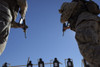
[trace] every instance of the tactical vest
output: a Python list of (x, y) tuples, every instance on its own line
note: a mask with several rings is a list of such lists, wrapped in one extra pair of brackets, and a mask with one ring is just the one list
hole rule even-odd
[(11, 10), (12, 15), (13, 19), (12, 17), (12, 22), (15, 21), (19, 10), (19, 7), (17, 3), (17, 0), (0, 0), (1, 1), (3, 1), (7, 3), (8, 4), (8, 8)]

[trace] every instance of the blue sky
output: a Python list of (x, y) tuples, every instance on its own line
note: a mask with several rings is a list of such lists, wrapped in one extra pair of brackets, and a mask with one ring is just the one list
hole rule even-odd
[[(82, 57), (79, 51), (77, 43), (74, 37), (75, 35), (75, 33), (73, 31), (69, 30), (66, 31), (64, 36), (62, 36), (62, 24), (60, 22), (60, 15), (58, 11), (60, 8), (63, 2), (68, 1), (66, 0), (28, 0), (28, 11), (26, 17), (26, 22), (29, 27), (27, 31), (27, 39), (24, 38), (24, 34), (22, 29), (11, 29), (7, 45), (5, 50), (1, 56), (0, 57), (0, 65), (1, 67), (3, 63), (6, 62), (10, 63), (12, 66), (17, 65), (22, 65), (27, 63), (28, 56), (31, 59), (33, 64), (37, 64), (37, 60), (40, 58), (42, 58), (45, 63), (50, 62), (50, 60), (55, 58), (56, 57), (57, 57), (59, 61), (63, 63), (64, 64), (59, 66), (62, 67), (64, 67), (65, 66), (64, 61), (64, 59), (68, 58), (72, 58), (74, 63), (74, 66), (77, 67), (81, 67), (81, 63)], [(95, 0), (95, 3), (96, 1), (99, 5), (100, 1), (99, 0)], [(18, 17), (17, 22), (19, 18), (20, 17)], [(50, 67), (49, 65), (46, 67)], [(69, 1), (71, 0), (67, 0)]]

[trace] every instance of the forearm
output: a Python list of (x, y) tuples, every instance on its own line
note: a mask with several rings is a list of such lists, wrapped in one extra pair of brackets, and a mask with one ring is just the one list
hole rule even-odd
[(23, 24), (18, 23), (14, 21), (15, 22), (11, 23), (11, 28), (28, 28), (28, 26)]
[(11, 23), (11, 28), (20, 28), (20, 24), (14, 21), (15, 22)]

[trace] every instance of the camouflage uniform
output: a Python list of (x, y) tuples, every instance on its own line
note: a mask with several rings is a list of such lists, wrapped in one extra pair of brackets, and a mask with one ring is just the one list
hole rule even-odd
[[(100, 53), (99, 55), (100, 51), (100, 34), (99, 36), (100, 32), (100, 17), (99, 17), (96, 15), (88, 11), (86, 10), (88, 9), (81, 9), (85, 7), (84, 4), (85, 3), (80, 2), (80, 3), (78, 2), (76, 6), (72, 12), (69, 12), (72, 10), (70, 10), (72, 5), (74, 6), (76, 5), (70, 4), (74, 2), (72, 2), (68, 4), (66, 2), (66, 6), (63, 7), (61, 7), (60, 12), (62, 14), (61, 17), (61, 22), (64, 23), (67, 21), (71, 24), (70, 25), (72, 30), (76, 32), (75, 38), (76, 38), (80, 51), (83, 56), (90, 65), (90, 67), (100, 67)], [(68, 18), (66, 15), (67, 14), (69, 13), (72, 15), (68, 15)], [(61, 11), (63, 8), (64, 10), (61, 12)], [(61, 5), (63, 6), (65, 4)], [(69, 5), (70, 7), (70, 8), (68, 7)], [(66, 16), (67, 18), (67, 19), (66, 21)], [(68, 8), (65, 8), (66, 7)], [(72, 8), (73, 10), (73, 7)]]
[(21, 16), (24, 17), (25, 17), (25, 16), (27, 9), (27, 4), (26, 0), (0, 0), (0, 55), (1, 55), (5, 48), (8, 38), (9, 32), (12, 24), (12, 28), (13, 26), (14, 28), (13, 24), (16, 24), (13, 22), (15, 22), (17, 15), (17, 14), (19, 10), (20, 7), (21, 12)]
[(77, 29), (75, 30), (76, 34), (75, 37), (78, 43), (79, 48), (81, 53), (86, 60), (91, 64), (95, 66), (93, 67), (100, 67), (100, 66), (96, 66), (99, 65), (100, 65), (100, 53), (99, 55), (100, 49), (100, 34), (99, 36), (100, 32), (100, 28), (98, 27), (100, 27), (100, 23), (98, 22), (100, 22), (100, 18), (97, 16), (88, 12), (82, 12), (84, 13), (80, 14), (77, 20), (75, 28)]

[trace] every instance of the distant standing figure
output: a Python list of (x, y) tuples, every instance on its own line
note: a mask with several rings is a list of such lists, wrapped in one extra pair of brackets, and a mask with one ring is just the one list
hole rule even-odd
[(2, 67), (8, 67), (7, 64), (7, 62), (5, 63), (4, 64)]
[(67, 65), (67, 67), (73, 67), (73, 63), (70, 58), (68, 58)]

